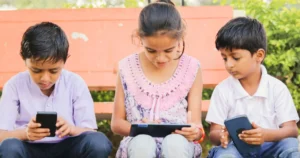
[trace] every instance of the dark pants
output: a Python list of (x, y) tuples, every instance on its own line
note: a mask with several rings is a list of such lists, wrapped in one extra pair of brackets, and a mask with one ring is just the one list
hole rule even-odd
[(6, 139), (1, 143), (0, 148), (0, 158), (107, 158), (112, 150), (112, 146), (110, 141), (108, 139), (103, 133), (97, 132), (85, 132), (78, 136), (68, 138), (58, 143), (51, 144), (43, 143), (39, 143), (37, 144), (25, 142), (14, 138)]

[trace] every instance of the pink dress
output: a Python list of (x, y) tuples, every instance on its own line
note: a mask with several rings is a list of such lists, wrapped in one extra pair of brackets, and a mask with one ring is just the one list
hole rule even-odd
[[(133, 54), (120, 61), (119, 66), (119, 70), (125, 96), (126, 119), (131, 123), (140, 123), (143, 118), (146, 118), (150, 120), (161, 120), (162, 123), (177, 124), (182, 124), (187, 123), (187, 102), (186, 98), (200, 67), (200, 64), (198, 60), (185, 54), (181, 58), (173, 76), (168, 80), (162, 83), (158, 84), (153, 83), (146, 78), (142, 70), (139, 58), (139, 54)], [(127, 150), (128, 144), (133, 137), (124, 137), (120, 144), (116, 157), (119, 158), (127, 158)], [(194, 158), (201, 156), (202, 149), (200, 145), (192, 142), (194, 146)], [(161, 150), (161, 143), (164, 138), (155, 138), (157, 145), (156, 155), (159, 157)]]

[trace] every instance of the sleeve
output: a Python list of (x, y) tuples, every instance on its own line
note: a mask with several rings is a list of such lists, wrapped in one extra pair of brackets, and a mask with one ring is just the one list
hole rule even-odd
[(18, 114), (19, 104), (17, 92), (16, 88), (12, 82), (13, 81), (8, 81), (4, 86), (2, 93), (2, 95), (0, 101), (0, 113), (1, 111), (0, 120), (0, 129), (2, 130), (6, 130), (10, 131), (15, 129), (14, 128), (17, 118)]
[(73, 112), (73, 118), (75, 125), (75, 126), (85, 128), (97, 129), (96, 116), (95, 117), (94, 107), (94, 103), (91, 95), (87, 85), (82, 78), (78, 76), (77, 82), (76, 82), (73, 94), (74, 94), (73, 107), (74, 111)]
[(299, 121), (299, 117), (291, 95), (286, 85), (282, 84), (282, 87), (275, 96), (275, 105), (276, 121), (278, 126), (282, 125), (281, 124), (286, 122), (295, 120), (297, 122)]
[(228, 107), (226, 103), (226, 97), (221, 93), (220, 88), (221, 90), (220, 86), (218, 86), (214, 89), (210, 102), (210, 104), (206, 118), (206, 122), (211, 123), (209, 124), (214, 123), (224, 126), (224, 121), (228, 116)]

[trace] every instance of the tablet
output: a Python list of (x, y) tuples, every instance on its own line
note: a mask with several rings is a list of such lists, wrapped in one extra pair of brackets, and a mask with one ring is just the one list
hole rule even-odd
[(140, 134), (144, 134), (149, 135), (153, 137), (165, 137), (170, 134), (176, 130), (180, 130), (184, 127), (191, 127), (191, 125), (187, 124), (132, 124), (131, 127), (129, 136), (134, 137)]
[(259, 152), (260, 148), (260, 145), (251, 145), (239, 139), (238, 135), (241, 133), (243, 132), (241, 131), (253, 129), (251, 124), (246, 115), (241, 115), (228, 119), (225, 120), (224, 123), (235, 146), (242, 156), (243, 155), (251, 155)]
[(38, 111), (40, 112), (37, 112), (36, 118), (36, 122), (41, 124), (41, 128), (46, 128), (50, 129), (50, 136), (48, 137), (54, 137), (55, 135), (56, 130), (57, 114), (56, 112)]

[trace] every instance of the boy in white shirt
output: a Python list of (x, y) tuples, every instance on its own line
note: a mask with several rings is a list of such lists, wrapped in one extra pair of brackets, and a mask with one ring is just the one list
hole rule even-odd
[[(218, 31), (215, 43), (217, 49), (221, 52), (227, 71), (232, 75), (220, 83), (215, 89), (212, 96), (210, 105), (206, 119), (207, 122), (211, 124), (210, 131), (210, 139), (213, 144), (218, 145), (209, 152), (209, 158), (215, 158), (224, 157), (228, 158), (251, 157), (278, 157), (291, 158), (300, 157), (298, 150), (298, 143), (297, 139), (298, 131), (296, 123), (299, 119), (294, 103), (287, 87), (279, 80), (269, 75), (262, 63), (266, 55), (267, 45), (265, 31), (262, 24), (258, 20), (245, 17), (240, 17), (231, 20)], [(227, 130), (224, 126), (224, 120), (242, 114), (246, 114), (253, 126), (252, 130), (243, 131), (239, 136), (240, 139), (249, 144), (261, 145), (261, 149), (259, 153), (252, 153), (248, 155), (241, 155), (237, 150), (231, 140)]]

